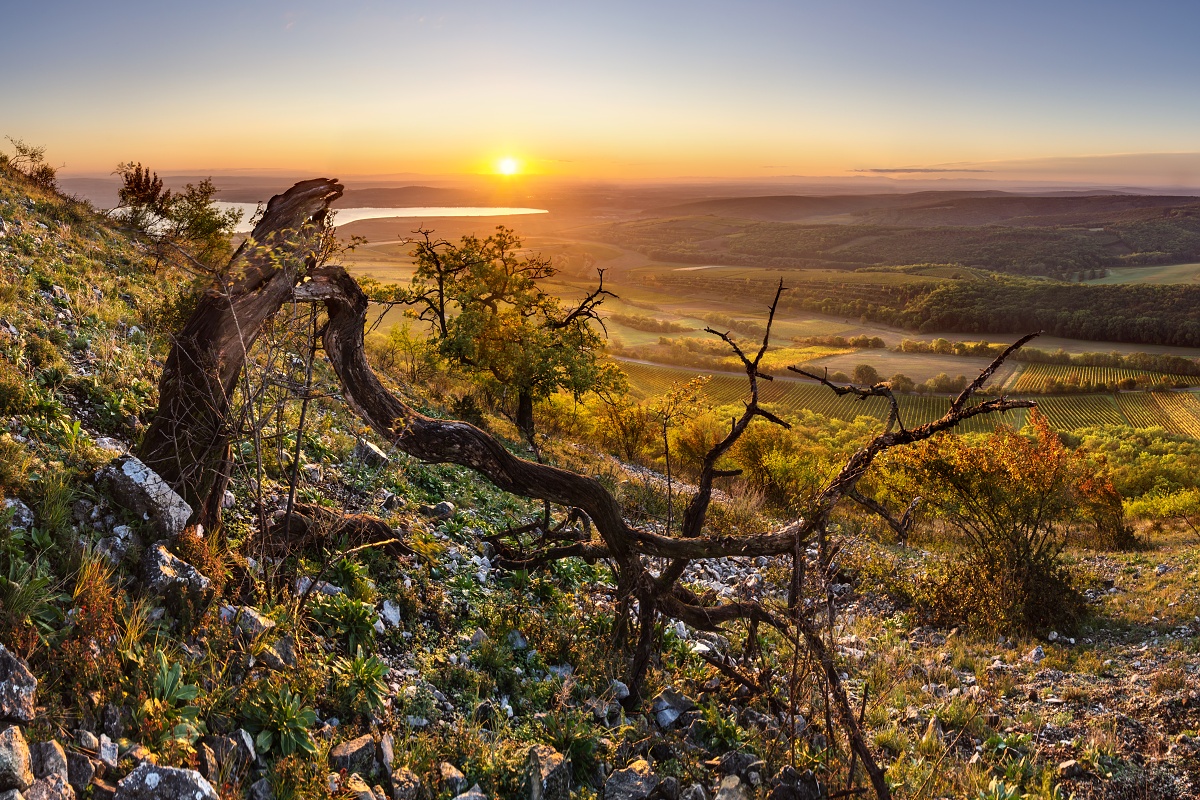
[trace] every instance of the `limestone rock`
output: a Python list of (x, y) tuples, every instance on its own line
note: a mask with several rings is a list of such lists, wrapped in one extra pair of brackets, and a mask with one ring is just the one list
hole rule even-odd
[(0, 718), (16, 720), (22, 722), (30, 722), (34, 718), (37, 681), (25, 661), (13, 654), (0, 643)]
[(29, 789), (24, 792), (25, 800), (75, 800), (76, 795), (73, 787), (69, 784), (64, 776), (56, 774), (35, 780)]
[(95, 544), (95, 551), (113, 566), (118, 565), (124, 558), (133, 544), (138, 540), (130, 526), (120, 525), (112, 529), (111, 535), (102, 538)]
[[(230, 777), (236, 776), (255, 762), (257, 755), (253, 739), (249, 733), (243, 729), (239, 729), (230, 735), (205, 737), (202, 743), (211, 749), (216, 773)], [(207, 777), (214, 777), (210, 773)]]
[(390, 733), (385, 733), (380, 736), (380, 740), (376, 749), (376, 758), (379, 766), (385, 775), (390, 775), (392, 771), (392, 766), (395, 760), (394, 745), (394, 736)]
[(107, 484), (116, 499), (124, 506), (152, 521), (164, 536), (172, 538), (182, 533), (193, 511), (183, 498), (164, 482), (159, 475), (134, 456), (123, 456), (112, 461), (97, 473), (97, 480)]
[(653, 700), (652, 708), (657, 723), (660, 728), (669, 728), (685, 712), (696, 707), (692, 699), (668, 686), (660, 692)]
[(432, 506), (420, 506), (420, 513), (435, 520), (445, 520), (449, 519), (454, 515), (456, 508), (453, 503), (446, 501), (442, 501)]
[(91, 797), (95, 800), (114, 800), (117, 795), (118, 788), (99, 778), (94, 778), (90, 785)]
[(94, 777), (96, 772), (95, 765), (91, 759), (85, 755), (71, 751), (66, 754), (68, 770), (68, 781), (77, 793), (83, 793)]
[(387, 599), (383, 602), (380, 614), (381, 619), (387, 624), (392, 627), (398, 627), (401, 621), (401, 609), (393, 600)]
[[(348, 794), (355, 800), (377, 800), (375, 793), (369, 784), (357, 773), (349, 774), (341, 786), (342, 793)], [(384, 800), (384, 798), (378, 798), (378, 800)]]
[(624, 769), (615, 771), (610, 775), (605, 783), (603, 797), (607, 800), (645, 800), (657, 787), (660, 782), (659, 777), (654, 774), (648, 762), (643, 759), (639, 759)]
[(372, 443), (364, 439), (359, 439), (356, 444), (352, 454), (352, 458), (369, 467), (376, 468), (381, 468), (387, 465), (390, 461), (389, 457), (378, 447)]
[(265, 777), (253, 783), (249, 788), (247, 798), (250, 800), (275, 800), (275, 796), (271, 787), (269, 780)]
[(564, 756), (551, 747), (543, 745), (535, 745), (529, 749), (527, 764), (527, 774), (530, 800), (569, 800), (571, 771), (570, 764)]
[(118, 764), (119, 752), (117, 744), (110, 739), (106, 734), (102, 734), (99, 740), (98, 755), (100, 761), (106, 766), (112, 769), (116, 768)]
[(187, 800), (220, 800), (216, 791), (197, 771), (159, 766), (144, 762), (118, 783), (116, 793), (116, 800), (161, 800), (165, 798), (187, 798)]
[(810, 769), (801, 772), (790, 766), (786, 766), (780, 772), (777, 784), (768, 796), (768, 800), (822, 800), (825, 796), (825, 788)]
[(251, 639), (255, 639), (259, 636), (275, 627), (276, 623), (253, 608), (248, 606), (242, 606), (238, 607), (226, 605), (221, 608), (219, 614), (221, 621), (227, 623), (232, 623), (236, 621), (237, 627)]
[(421, 783), (420, 778), (408, 768), (398, 768), (391, 773), (392, 795), (392, 800), (416, 800), (420, 797)]
[(269, 669), (279, 671), (298, 665), (293, 638), (289, 635), (282, 637), (260, 654), (261, 659)]
[(338, 744), (330, 753), (330, 764), (333, 770), (370, 775), (374, 770), (376, 747), (373, 738), (368, 733), (358, 738)]
[(64, 781), (68, 780), (68, 767), (65, 750), (58, 742), (52, 741), (34, 743), (30, 746), (31, 766), (35, 778), (47, 778), (53, 775), (61, 776)]
[(30, 751), (21, 730), (15, 726), (9, 726), (0, 732), (0, 791), (13, 789), (24, 791), (34, 782), (34, 775), (32, 771)]
[(15, 498), (9, 498), (4, 500), (4, 505), (7, 510), (11, 511), (10, 527), (15, 530), (29, 530), (35, 525), (35, 518), (33, 513), (29, 506), (20, 500)]
[(212, 590), (210, 581), (193, 566), (173, 554), (160, 542), (147, 549), (143, 562), (143, 579), (147, 591), (172, 601), (187, 599), (196, 604), (203, 603)]
[(447, 762), (443, 762), (439, 764), (439, 773), (442, 786), (446, 788), (452, 795), (459, 795), (467, 787), (467, 780), (463, 773), (457, 769), (454, 765)]
[(453, 800), (488, 800), (487, 796), (482, 790), (479, 784), (475, 784), (468, 790), (456, 796)]
[(742, 751), (732, 750), (721, 756), (719, 764), (719, 773), (723, 776), (734, 775), (745, 777), (752, 767), (762, 764), (762, 760), (752, 753)]
[(748, 786), (737, 775), (727, 775), (719, 784), (714, 800), (750, 800), (751, 795)]
[(95, 800), (114, 800), (117, 795), (118, 788), (112, 785), (108, 782), (99, 778), (94, 778), (90, 786), (91, 797)]

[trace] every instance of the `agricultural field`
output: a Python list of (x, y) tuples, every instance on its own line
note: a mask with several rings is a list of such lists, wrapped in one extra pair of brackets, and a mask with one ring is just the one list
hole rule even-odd
[(1177, 375), (1126, 368), (1032, 363), (1026, 365), (1010, 380), (1004, 384), (1004, 389), (1017, 393), (1039, 393), (1054, 390), (1058, 387), (1098, 386), (1102, 384), (1111, 387), (1124, 380), (1133, 379), (1139, 387), (1159, 385), (1182, 387), (1195, 386), (1198, 380), (1196, 376)]
[(1200, 262), (1179, 264), (1138, 267), (1121, 267), (1109, 268), (1106, 276), (1085, 282), (1096, 284), (1124, 284), (1135, 283), (1158, 284), (1193, 284), (1200, 283)]
[[(867, 364), (873, 367), (885, 378), (900, 373), (920, 383), (941, 373), (954, 377), (961, 375), (973, 376), (989, 364), (991, 359), (929, 353), (909, 353), (878, 349), (867, 349), (821, 359), (809, 363), (810, 368), (821, 369), (828, 368), (830, 372), (841, 371), (851, 375), (856, 365)], [(1014, 363), (1004, 365), (994, 379), (998, 383), (1005, 381), (1020, 367)]]
[[(1053, 427), (1066, 431), (1102, 426), (1161, 427), (1173, 433), (1200, 438), (1200, 395), (1194, 392), (1136, 392), (1101, 394), (1031, 396)], [(859, 416), (869, 416), (883, 421), (889, 408), (882, 398), (857, 399), (836, 394), (814, 382), (776, 378), (773, 382), (762, 382), (760, 390), (767, 406), (776, 412), (785, 415), (805, 410), (835, 419), (851, 420)], [(621, 367), (629, 377), (631, 387), (639, 397), (652, 397), (705, 372), (623, 361)], [(914, 426), (941, 417), (952, 400), (947, 396), (901, 395), (899, 399), (905, 425)], [(705, 390), (707, 400), (715, 406), (740, 402), (746, 395), (746, 379), (731, 373), (714, 373)], [(1026, 422), (1028, 412), (1019, 410), (1000, 417), (970, 419), (960, 430), (978, 432), (991, 430), (999, 421), (1019, 428)]]

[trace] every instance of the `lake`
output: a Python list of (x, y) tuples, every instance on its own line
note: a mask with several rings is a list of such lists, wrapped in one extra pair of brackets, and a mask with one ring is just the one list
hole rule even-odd
[[(416, 207), (382, 208), (359, 207), (359, 208), (337, 208), (336, 222), (339, 226), (353, 222), (367, 219), (390, 218), (479, 217), (527, 215), (549, 213), (543, 209), (512, 207)], [(223, 210), (234, 209), (243, 211), (242, 220), (236, 232), (248, 232), (253, 229), (250, 221), (258, 208), (256, 203), (218, 202), (214, 204)]]

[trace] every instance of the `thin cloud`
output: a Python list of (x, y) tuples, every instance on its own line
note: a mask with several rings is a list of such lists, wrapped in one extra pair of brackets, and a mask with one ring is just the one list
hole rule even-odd
[(992, 170), (982, 169), (962, 169), (940, 168), (872, 168), (868, 169), (857, 169), (851, 171), (859, 173), (890, 174), (935, 173), (983, 173), (992, 172)]

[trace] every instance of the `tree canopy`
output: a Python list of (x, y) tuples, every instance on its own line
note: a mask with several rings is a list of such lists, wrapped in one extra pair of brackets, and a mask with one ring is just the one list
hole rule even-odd
[(499, 225), (495, 233), (484, 239), (465, 235), (458, 244), (432, 238), (429, 231), (421, 231), (413, 253), (418, 267), (403, 300), (416, 307), (415, 317), (428, 322), (442, 356), (469, 371), (489, 395), (501, 402), (527, 439), (534, 438), (533, 403), (561, 390), (579, 396), (587, 392), (614, 387), (622, 378), (617, 368), (599, 358), (604, 345), (596, 309), (610, 293), (603, 289), (603, 281), (576, 306), (567, 307), (544, 289), (544, 282), (558, 272), (548, 258), (521, 251), (521, 241), (512, 230)]

